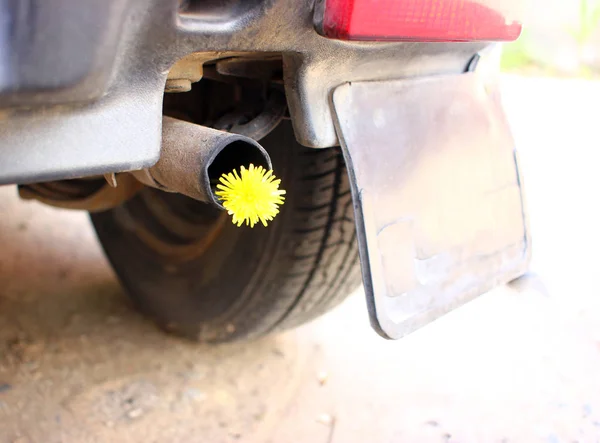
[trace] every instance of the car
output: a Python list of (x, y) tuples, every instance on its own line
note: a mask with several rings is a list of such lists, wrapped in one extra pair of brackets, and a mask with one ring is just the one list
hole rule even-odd
[(516, 149), (503, 111), (494, 69), (488, 69), (500, 42), (515, 40), (520, 35), (524, 2), (493, 0), (154, 0), (35, 0), (7, 3), (3, 8), (0, 86), (0, 184), (17, 184), (20, 197), (63, 208), (89, 211), (100, 243), (132, 302), (166, 330), (201, 342), (223, 342), (254, 338), (305, 323), (337, 305), (363, 282), (371, 325), (383, 338), (400, 338), (493, 287), (522, 275), (527, 270), (531, 242)]

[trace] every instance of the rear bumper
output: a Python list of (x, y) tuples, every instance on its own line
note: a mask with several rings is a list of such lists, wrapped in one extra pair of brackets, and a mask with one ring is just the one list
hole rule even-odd
[[(160, 151), (162, 98), (169, 68), (178, 60), (191, 53), (211, 54), (215, 57), (227, 57), (235, 53), (277, 53), (283, 57), (285, 90), (298, 141), (306, 146), (325, 147), (338, 145), (330, 101), (334, 88), (348, 81), (365, 81), (460, 73), (465, 70), (473, 56), (486, 45), (482, 43), (445, 44), (441, 43), (354, 43), (325, 39), (316, 32), (312, 24), (312, 0), (254, 0), (239, 6), (239, 2), (226, 2), (218, 7), (194, 3), (196, 9), (180, 11), (178, 0), (106, 0), (100, 8), (94, 0), (80, 1), (75, 9), (65, 7), (65, 0), (39, 0), (28, 3), (28, 8), (7, 9), (2, 12), (10, 19), (17, 15), (36, 18), (19, 20), (18, 34), (24, 37), (17, 43), (11, 41), (5, 49), (18, 55), (12, 58), (11, 72), (19, 73), (25, 68), (37, 74), (29, 80), (5, 83), (0, 90), (0, 104), (4, 109), (0, 127), (0, 183), (23, 183), (143, 168), (156, 162)], [(98, 22), (89, 23), (89, 11), (97, 10)], [(32, 59), (19, 55), (29, 53), (50, 55)]]

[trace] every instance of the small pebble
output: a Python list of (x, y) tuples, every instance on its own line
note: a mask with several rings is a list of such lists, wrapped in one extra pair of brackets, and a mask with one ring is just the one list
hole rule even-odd
[(318, 416), (317, 421), (318, 422), (325, 425), (331, 425), (331, 424), (333, 421), (333, 417), (329, 414), (328, 414), (325, 413)]
[(327, 381), (329, 376), (327, 371), (319, 371), (317, 375), (317, 379), (320, 385), (324, 385)]
[(127, 415), (128, 415), (128, 417), (133, 419), (136, 418), (140, 417), (142, 414), (142, 410), (143, 409), (137, 408), (129, 411)]

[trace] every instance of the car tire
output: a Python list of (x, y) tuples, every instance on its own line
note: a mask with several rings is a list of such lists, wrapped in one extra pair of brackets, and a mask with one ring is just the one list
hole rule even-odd
[(290, 121), (284, 121), (261, 142), (272, 158), (275, 174), (282, 179), (282, 188), (288, 192), (280, 213), (268, 227), (235, 227), (226, 213), (184, 196), (147, 188), (118, 208), (90, 215), (99, 239), (113, 267), (134, 304), (166, 330), (203, 342), (223, 342), (260, 337), (269, 333), (297, 326), (317, 317), (337, 305), (360, 284), (360, 268), (349, 182), (342, 154), (338, 148), (320, 149), (305, 148), (296, 142)]

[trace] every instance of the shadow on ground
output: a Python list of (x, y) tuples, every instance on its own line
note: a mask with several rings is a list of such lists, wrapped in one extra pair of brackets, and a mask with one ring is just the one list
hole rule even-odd
[(37, 204), (17, 201), (12, 188), (1, 188), (0, 192), (1, 212), (12, 216), (0, 220), (0, 326), (0, 441), (36, 442), (139, 441), (231, 441), (256, 437), (270, 418), (266, 400), (292, 388), (298, 357), (293, 336), (272, 337), (250, 343), (221, 346), (198, 345), (163, 333), (132, 308), (102, 254), (84, 214), (53, 210)]

